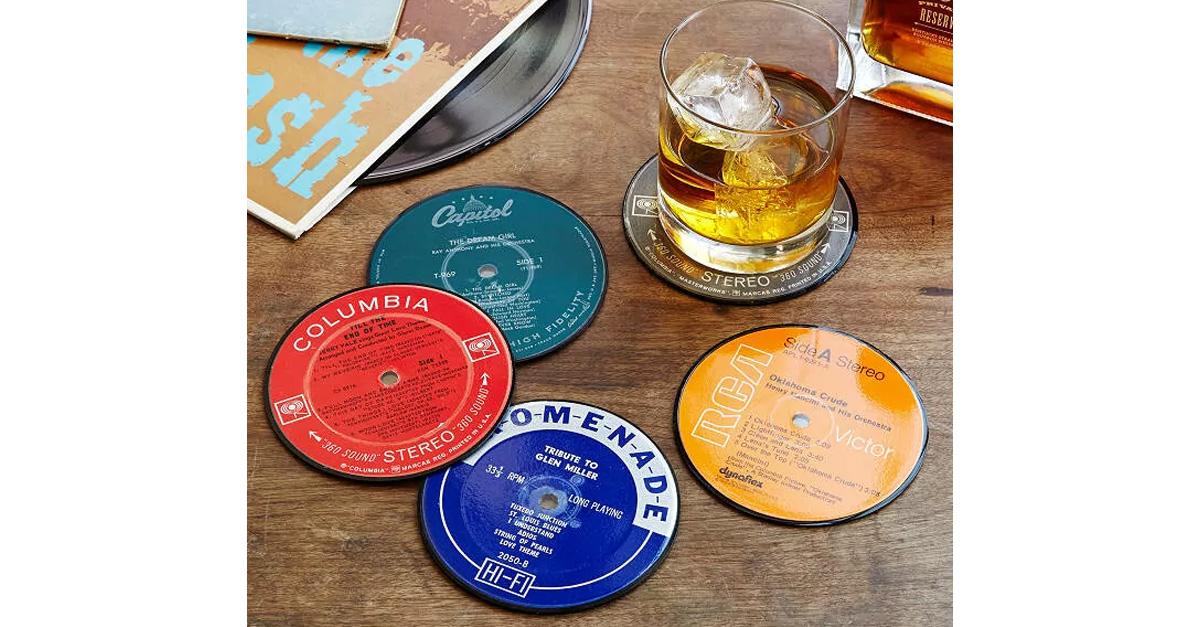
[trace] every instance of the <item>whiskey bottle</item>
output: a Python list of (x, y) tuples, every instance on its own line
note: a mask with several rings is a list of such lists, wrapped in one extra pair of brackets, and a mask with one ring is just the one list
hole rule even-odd
[[(952, 0), (852, 0), (848, 33), (848, 41), (853, 52), (857, 75), (854, 91), (860, 97), (950, 125), (953, 120), (953, 17)], [(839, 84), (844, 88), (849, 81), (849, 69), (843, 64)]]

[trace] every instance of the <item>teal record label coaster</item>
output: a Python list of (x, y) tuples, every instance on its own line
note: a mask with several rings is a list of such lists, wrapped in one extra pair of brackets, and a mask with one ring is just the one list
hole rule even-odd
[(476, 186), (447, 191), (421, 201), (401, 213), (381, 235), (370, 258), (368, 283), (417, 283), (448, 290), (473, 302), (486, 311), (503, 332), (516, 362), (530, 360), (556, 350), (577, 336), (589, 324), (599, 309), (607, 284), (606, 260), (599, 240), (579, 215), (555, 199), (531, 190), (500, 186)]

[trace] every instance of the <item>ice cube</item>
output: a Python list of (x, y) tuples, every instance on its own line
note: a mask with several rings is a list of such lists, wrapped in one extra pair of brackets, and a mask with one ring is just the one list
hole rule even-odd
[(719, 207), (730, 209), (722, 228), (726, 237), (738, 243), (758, 243), (781, 239), (790, 235), (796, 219), (796, 190), (788, 186), (805, 167), (810, 152), (806, 143), (793, 136), (760, 139), (745, 150), (725, 153), (721, 172), (723, 184), (715, 187), (715, 198)]
[(722, 179), (725, 184), (743, 188), (769, 188), (780, 187), (787, 184), (809, 165), (809, 159), (817, 156), (802, 136), (784, 136), (760, 139), (752, 145), (741, 151), (726, 153), (722, 169)]
[[(732, 57), (723, 53), (707, 52), (702, 54), (671, 83), (672, 90), (680, 101), (689, 109), (709, 120), (734, 128), (748, 130), (765, 130), (773, 125), (773, 101), (769, 87), (760, 68), (752, 59), (745, 57)], [(671, 101), (671, 109), (690, 139), (702, 144), (726, 150), (740, 150), (753, 141), (754, 137), (726, 131), (704, 121)]]

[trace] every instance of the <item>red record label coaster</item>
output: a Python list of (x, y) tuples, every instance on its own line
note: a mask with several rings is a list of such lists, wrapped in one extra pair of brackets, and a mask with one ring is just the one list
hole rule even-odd
[(509, 400), (513, 383), (513, 358), (499, 328), (479, 307), (455, 295), (435, 288), (414, 285), (384, 284), (350, 291), (324, 302), (299, 320), (279, 342), (268, 369), (266, 396), (271, 425), (284, 443), (303, 460), (324, 471), (344, 477), (369, 480), (396, 480), (426, 474), (459, 460), (483, 442), (498, 423)]

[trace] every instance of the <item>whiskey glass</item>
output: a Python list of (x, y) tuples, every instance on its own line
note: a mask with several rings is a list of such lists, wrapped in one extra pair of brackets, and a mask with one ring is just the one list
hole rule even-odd
[[(659, 218), (666, 235), (688, 257), (708, 267), (739, 274), (767, 273), (797, 264), (826, 237), (835, 196), (853, 86), (853, 63), (850, 49), (840, 32), (814, 11), (780, 0), (725, 0), (688, 15), (667, 37), (661, 49), (658, 173)], [(838, 89), (839, 67), (851, 80)]]

